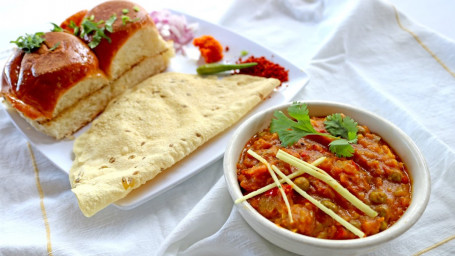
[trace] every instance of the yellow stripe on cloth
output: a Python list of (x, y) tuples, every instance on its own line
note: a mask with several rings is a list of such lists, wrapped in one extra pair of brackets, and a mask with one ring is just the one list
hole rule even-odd
[(393, 6), (395, 12), (395, 16), (398, 24), (401, 29), (409, 33), (425, 51), (426, 51), (443, 67), (449, 74), (455, 78), (455, 74), (432, 50), (426, 45), (423, 42), (418, 36), (418, 35), (413, 32), (409, 29), (403, 26), (400, 19), (399, 14), (395, 6)]
[(37, 166), (34, 154), (32, 149), (30, 143), (27, 143), (34, 170), (36, 183), (40, 198), (40, 205), (43, 218), (46, 231), (47, 245), (47, 251), (49, 256), (53, 256), (52, 249), (52, 248), (50, 236), (50, 229), (46, 211), (44, 204), (44, 194), (40, 183), (39, 174), (39, 170)]
[[(395, 16), (398, 24), (401, 29), (409, 33), (425, 51), (426, 51), (445, 69), (451, 76), (455, 78), (455, 74), (432, 50), (426, 45), (423, 42), (419, 37), (417, 37), (419, 36), (409, 29), (403, 26), (400, 19), (399, 14), (395, 6), (393, 6), (395, 12)], [(413, 255), (415, 256), (419, 256), (432, 250), (454, 239), (455, 239), (455, 235), (453, 235), (420, 251)]]
[(433, 245), (422, 250), (415, 254), (414, 255), (414, 256), (418, 256), (423, 254), (444, 244), (454, 239), (455, 239), (455, 235), (453, 235)]
[[(40, 199), (40, 205), (45, 227), (46, 230), (47, 248), (48, 255), (53, 256), (50, 234), (50, 228), (44, 203), (44, 193), (41, 186), (39, 176), (39, 170), (37, 166), (34, 154), (32, 149), (30, 143), (27, 143), (28, 149), (31, 157), (35, 175), (36, 185), (39, 193)], [(395, 12), (395, 16), (398, 24), (400, 28), (410, 34), (424, 50), (428, 52), (448, 73), (455, 78), (455, 73), (426, 45), (422, 41), (414, 32), (407, 28), (402, 25), (397, 9), (393, 6)], [(454, 239), (455, 239), (455, 234), (445, 239), (414, 254), (414, 256), (419, 256), (432, 250)]]

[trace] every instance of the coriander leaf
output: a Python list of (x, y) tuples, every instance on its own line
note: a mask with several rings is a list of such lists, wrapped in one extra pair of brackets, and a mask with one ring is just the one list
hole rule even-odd
[(122, 9), (122, 13), (126, 15), (127, 14), (129, 13), (129, 10), (127, 9)]
[(63, 28), (62, 28), (56, 24), (54, 23), (50, 23), (53, 25), (53, 29), (50, 31), (55, 32), (63, 32)]
[(44, 37), (44, 33), (42, 32), (38, 32), (32, 35), (28, 34), (27, 35), (18, 37), (15, 41), (10, 41), (10, 43), (14, 43), (15, 44), (25, 52), (30, 53), (34, 50), (38, 49), (45, 40)]
[(100, 43), (102, 38), (98, 36), (93, 36), (91, 40), (88, 44), (88, 46), (92, 49), (96, 47)]
[(121, 24), (126, 25), (126, 23), (131, 21), (130, 17), (125, 15), (123, 15), (121, 16), (122, 22), (123, 23)]
[(113, 31), (113, 27), (112, 27), (114, 22), (115, 22), (117, 18), (115, 14), (114, 14), (107, 20), (106, 21), (105, 26), (106, 30), (110, 32), (111, 34)]
[(77, 36), (79, 32), (79, 28), (73, 20), (70, 20), (70, 22), (68, 26), (69, 26), (69, 28), (73, 29), (73, 34)]
[(110, 44), (111, 40), (108, 36), (106, 36), (104, 32), (105, 28), (104, 27), (100, 27), (98, 26), (104, 22), (102, 21), (101, 21), (97, 23), (93, 21), (88, 19), (84, 19), (81, 24), (81, 28), (80, 37), (83, 38), (87, 35), (91, 35), (92, 37), (89, 43), (88, 42), (89, 47), (93, 49), (94, 48), (100, 43), (103, 38), (107, 40)]
[(326, 117), (326, 121), (324, 123), (327, 133), (323, 133), (316, 131), (312, 124), (306, 104), (300, 104), (295, 102), (288, 107), (288, 115), (295, 119), (290, 118), (281, 111), (274, 111), (274, 119), (272, 119), (270, 126), (270, 131), (273, 133), (277, 133), (283, 146), (288, 146), (296, 143), (301, 138), (310, 135), (318, 135), (327, 137), (333, 140), (329, 145), (330, 151), (341, 157), (349, 157), (353, 155), (354, 149), (351, 144), (357, 143), (357, 123), (349, 117), (344, 117), (340, 114), (334, 114)]
[(332, 141), (329, 145), (329, 147), (330, 151), (334, 153), (339, 157), (350, 157), (353, 155), (354, 151), (354, 149), (350, 143), (345, 139), (339, 139)]
[(140, 12), (138, 11), (140, 10), (138, 6), (133, 6), (133, 10), (136, 12)]
[(58, 43), (54, 44), (54, 46), (49, 49), (49, 51), (53, 51), (59, 46), (61, 42), (56, 42)]
[(277, 119), (272, 119), (271, 123), (270, 128), (272, 132), (277, 132), (277, 133), (282, 130), (288, 130), (292, 128), (296, 123), (296, 122), (287, 117), (282, 111), (275, 111), (274, 113), (274, 117)]
[(70, 26), (68, 27), (73, 29), (77, 27), (76, 23), (72, 20), (70, 20), (70, 22), (68, 26)]
[(311, 124), (308, 114), (308, 111), (305, 104), (301, 105), (294, 103), (288, 108), (289, 115), (297, 120), (297, 122), (293, 120), (288, 117), (281, 111), (277, 111), (273, 114), (276, 119), (272, 119), (270, 127), (271, 132), (277, 133), (282, 143), (282, 145), (287, 146), (291, 145), (297, 142), (299, 139), (308, 135), (314, 135), (319, 134), (314, 128)]
[(329, 149), (333, 152), (340, 157), (350, 157), (354, 154), (354, 149), (351, 144), (357, 143), (357, 134), (358, 130), (357, 126), (358, 124), (351, 118), (347, 116), (343, 117), (341, 114), (337, 113), (326, 117), (326, 121), (324, 122), (325, 128), (330, 134), (336, 137), (341, 137), (342, 139), (332, 141), (329, 145)]
[(326, 121), (324, 123), (325, 127), (327, 131), (335, 136), (338, 136), (343, 138), (347, 138), (347, 131), (342, 127), (341, 122), (342, 124), (342, 119), (341, 114), (337, 113), (338, 114), (333, 114), (326, 117)]
[(305, 131), (295, 128), (296, 129), (282, 130), (281, 130), (277, 132), (281, 141), (283, 146), (287, 146), (292, 145), (298, 142), (301, 138), (306, 136), (309, 135), (314, 135), (313, 133), (309, 133)]
[(358, 130), (357, 126), (358, 124), (351, 118), (347, 116), (343, 117), (341, 114), (337, 113), (333, 114), (326, 117), (326, 121), (324, 123), (325, 127), (328, 132), (334, 136), (343, 138), (349, 140), (353, 140), (357, 138), (357, 134)]
[(316, 131), (312, 125), (310, 119), (308, 110), (306, 104), (299, 104), (295, 102), (288, 108), (288, 112), (291, 117), (295, 118), (298, 122), (298, 126), (295, 126), (301, 129), (309, 132), (316, 133)]

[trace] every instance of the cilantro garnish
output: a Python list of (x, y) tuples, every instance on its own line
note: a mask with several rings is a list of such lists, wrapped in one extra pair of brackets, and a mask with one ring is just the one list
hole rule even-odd
[(357, 123), (349, 117), (344, 117), (340, 114), (333, 114), (326, 117), (326, 121), (324, 123), (327, 133), (320, 133), (315, 130), (311, 123), (308, 111), (306, 104), (300, 104), (295, 102), (290, 106), (288, 108), (288, 115), (294, 119), (288, 117), (281, 111), (275, 111), (274, 116), (277, 119), (272, 119), (270, 127), (271, 132), (277, 133), (283, 146), (287, 146), (295, 144), (300, 138), (310, 135), (318, 135), (328, 137), (334, 140), (329, 145), (330, 151), (341, 157), (352, 157), (354, 150), (351, 144), (357, 143)]
[(341, 114), (337, 113), (326, 117), (326, 121), (324, 123), (326, 130), (332, 135), (338, 137), (342, 139), (336, 140), (329, 144), (331, 152), (343, 152), (339, 155), (349, 156), (353, 156), (354, 150), (351, 144), (357, 143), (357, 134), (358, 130), (357, 126), (358, 124), (353, 119), (348, 116), (343, 117)]
[(99, 44), (103, 38), (107, 40), (111, 44), (111, 38), (105, 34), (105, 30), (113, 34), (113, 25), (117, 18), (116, 14), (112, 14), (106, 21), (102, 20), (95, 22), (95, 17), (94, 15), (84, 18), (79, 27), (74, 21), (70, 20), (69, 28), (74, 29), (74, 35), (78, 36), (83, 39), (86, 36), (91, 36), (90, 41), (87, 45), (92, 49), (99, 45)]
[(122, 21), (122, 25), (125, 25), (130, 22), (132, 23), (133, 22), (139, 21), (140, 19), (141, 18), (137, 17), (133, 19), (132, 20), (129, 16), (125, 15), (122, 15), (121, 17)]
[(125, 25), (126, 25), (126, 23), (131, 21), (130, 17), (126, 15), (122, 15), (121, 17), (122, 21), (122, 24)]
[(14, 43), (15, 44), (25, 52), (30, 53), (34, 50), (39, 48), (44, 41), (45, 41), (43, 32), (38, 32), (32, 35), (28, 34), (24, 36), (20, 36), (14, 41), (10, 41), (10, 43)]
[(93, 14), (89, 19), (84, 19), (82, 22), (80, 26), (80, 37), (83, 38), (87, 35), (91, 34), (92, 37), (90, 42), (88, 44), (89, 47), (93, 49), (94, 48), (100, 43), (103, 38), (107, 40), (110, 44), (111, 40), (109, 37), (105, 35), (104, 30), (105, 32), (105, 27), (99, 27), (100, 25), (104, 23), (104, 21), (102, 20), (98, 22), (94, 22), (94, 17), (92, 18)]
[(70, 20), (69, 28), (73, 29), (73, 34), (77, 36), (79, 32), (79, 28), (73, 20)]
[(115, 14), (114, 14), (107, 20), (106, 21), (105, 26), (106, 30), (112, 33), (113, 31), (113, 27), (112, 27), (114, 22), (115, 22), (117, 18)]
[(59, 46), (61, 42), (58, 42), (52, 46), (49, 50), (49, 51), (53, 51)]
[(51, 32), (62, 32), (64, 31), (63, 28), (62, 28), (58, 25), (54, 23), (50, 23), (53, 25), (53, 30), (52, 28)]

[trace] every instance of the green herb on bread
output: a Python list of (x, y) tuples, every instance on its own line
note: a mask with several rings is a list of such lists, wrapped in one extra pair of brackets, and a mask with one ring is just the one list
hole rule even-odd
[(30, 53), (34, 50), (40, 48), (41, 44), (45, 41), (43, 32), (38, 32), (32, 35), (30, 34), (26, 34), (25, 36), (20, 36), (14, 41), (10, 41), (10, 43), (12, 43), (16, 44), (18, 48), (21, 48), (24, 52), (29, 53)]

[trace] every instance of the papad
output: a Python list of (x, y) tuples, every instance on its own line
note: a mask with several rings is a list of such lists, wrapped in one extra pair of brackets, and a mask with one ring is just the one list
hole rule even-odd
[(231, 126), (272, 92), (279, 84), (279, 80), (243, 75), (234, 75), (219, 79), (215, 77), (206, 78), (195, 75), (176, 73), (162, 73), (148, 79), (111, 101), (106, 109), (92, 124), (89, 130), (76, 139), (73, 148), (75, 159), (69, 174), (72, 190), (77, 197), (81, 211), (88, 217), (93, 215), (110, 204), (124, 197), (130, 192), (154, 177), (162, 171), (170, 167), (213, 137)]

